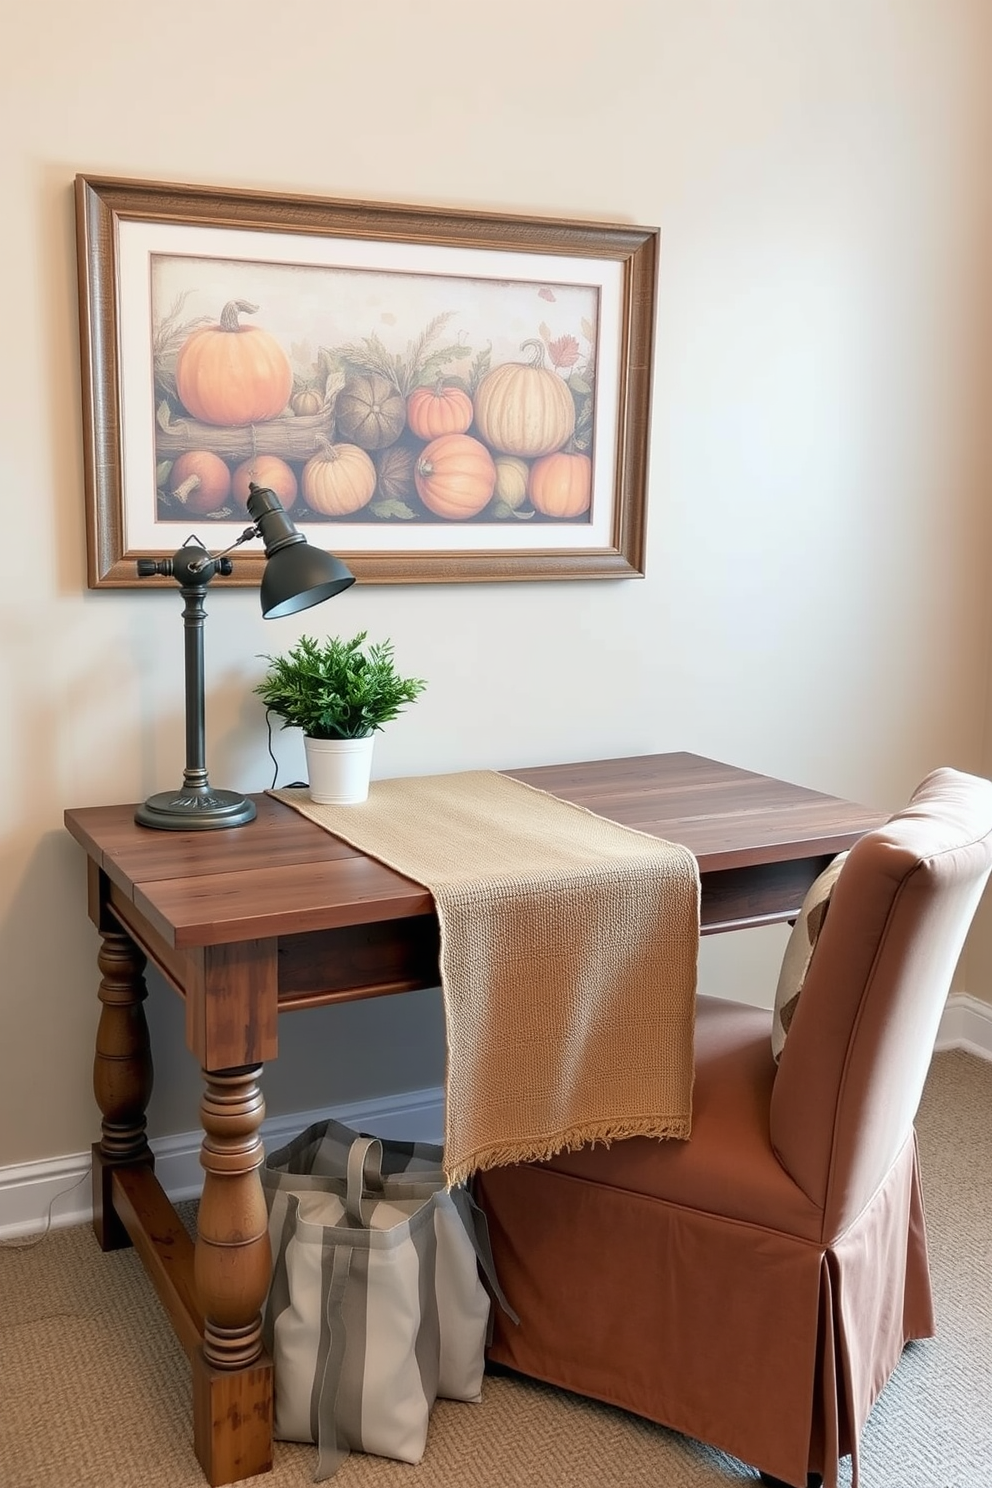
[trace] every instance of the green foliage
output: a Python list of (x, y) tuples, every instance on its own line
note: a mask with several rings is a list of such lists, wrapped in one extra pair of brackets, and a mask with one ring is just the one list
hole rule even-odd
[(431, 350), (433, 344), (455, 312), (447, 311), (435, 316), (415, 341), (407, 345), (406, 356), (390, 353), (375, 332), (358, 343), (351, 343), (339, 348), (339, 358), (353, 371), (379, 374), (394, 384), (404, 396), (419, 385), (432, 385), (442, 376), (450, 363), (464, 357), (468, 349), (459, 341)]
[(395, 667), (391, 641), (365, 645), (367, 634), (364, 630), (349, 641), (331, 637), (322, 643), (305, 635), (283, 656), (264, 656), (270, 669), (255, 690), (267, 708), (282, 718), (281, 727), (299, 727), (309, 737), (323, 739), (367, 737), (400, 714), (406, 705), (415, 701), (427, 684), (422, 678), (402, 678)]

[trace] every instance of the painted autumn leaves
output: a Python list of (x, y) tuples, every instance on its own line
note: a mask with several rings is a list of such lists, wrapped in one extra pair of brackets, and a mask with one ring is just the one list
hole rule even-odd
[(321, 350), (307, 377), (297, 375), (280, 341), (260, 323), (248, 320), (259, 308), (245, 300), (231, 300), (215, 323), (169, 327), (156, 346), (156, 452), (160, 514), (167, 518), (192, 513), (223, 519), (244, 512), (249, 482), (271, 487), (289, 510), (300, 499), (310, 511), (302, 519), (369, 521), (565, 520), (586, 518), (591, 506), (591, 459), (594, 362), (592, 328), (583, 321), (585, 355), (575, 336), (552, 337), (547, 326), (520, 347), (520, 358), (491, 365), (489, 347), (473, 356), (459, 339), (443, 344), (447, 314), (438, 315), (402, 356), (389, 352), (376, 335), (346, 346)]

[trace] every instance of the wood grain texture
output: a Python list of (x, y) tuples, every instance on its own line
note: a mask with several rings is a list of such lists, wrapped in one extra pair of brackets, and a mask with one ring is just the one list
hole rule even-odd
[(238, 1370), (219, 1370), (206, 1361), (202, 1349), (197, 1349), (192, 1362), (194, 1451), (207, 1481), (213, 1488), (268, 1472), (273, 1464), (272, 1426), (273, 1376), (271, 1361), (264, 1355), (251, 1367)]
[[(291, 935), (425, 915), (434, 909), (429, 891), (363, 855), (269, 795), (255, 796), (259, 816), (245, 827), (209, 833), (156, 832), (133, 823), (134, 806), (96, 807), (66, 812), (66, 827), (165, 944), (178, 948), (233, 942), (250, 938)], [(682, 844), (696, 855), (704, 881), (708, 874), (836, 854), (886, 817), (876, 810), (686, 752), (510, 770), (504, 773), (624, 825)]]
[[(280, 801), (260, 794), (256, 820), (239, 829), (185, 833), (136, 826), (133, 804), (66, 811), (65, 826), (87, 853), (87, 912), (102, 934), (104, 1024), (97, 1087), (108, 1127), (94, 1154), (94, 1226), (105, 1249), (133, 1238), (193, 1364), (194, 1450), (211, 1485), (267, 1471), (272, 1461), (272, 1371), (260, 1345), (259, 1311), (269, 1272), (257, 1133), (264, 1109), (256, 1082), (262, 1063), (277, 1056), (277, 1012), (436, 985), (439, 925), (428, 890), (357, 851)], [(700, 863), (703, 933), (795, 918), (805, 891), (829, 858), (885, 819), (880, 812), (691, 754), (676, 753), (514, 770), (513, 777), (621, 824), (686, 846)], [(202, 1224), (192, 1255), (152, 1171), (143, 1127), (147, 1080), (139, 1014), (144, 955), (186, 1000), (186, 1038), (205, 1071)]]
[(187, 953), (184, 985), (186, 1004), (186, 1042), (204, 1070), (221, 1070), (263, 1063), (277, 1056), (278, 974), (276, 938), (259, 938), (197, 948)]
[(193, 1242), (150, 1168), (138, 1166), (113, 1170), (112, 1182), (114, 1208), (135, 1245), (178, 1339), (190, 1358), (203, 1340), (203, 1318), (197, 1302), (194, 1281), (194, 1247)]
[(885, 819), (883, 813), (825, 794), (687, 753), (675, 753), (559, 766), (545, 766), (505, 772), (516, 778), (628, 826), (681, 844), (696, 855), (702, 873), (838, 852)]

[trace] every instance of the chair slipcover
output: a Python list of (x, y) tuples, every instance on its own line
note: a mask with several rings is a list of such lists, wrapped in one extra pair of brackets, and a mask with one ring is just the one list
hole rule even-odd
[(687, 1142), (635, 1139), (560, 1154), (549, 1162), (491, 1170), (476, 1177), (476, 1197), (487, 1214), (496, 1266), (519, 1327), (497, 1315), (488, 1357), (499, 1364), (653, 1419), (799, 1486), (815, 1471), (834, 1488), (839, 1458), (850, 1453), (857, 1485), (859, 1435), (907, 1340), (933, 1335), (934, 1321), (914, 1120), (955, 965), (992, 865), (992, 783), (944, 768), (927, 776), (905, 809), (857, 843), (843, 868), (778, 1068), (771, 1055), (769, 1011), (705, 996), (698, 1002), (692, 1136)]

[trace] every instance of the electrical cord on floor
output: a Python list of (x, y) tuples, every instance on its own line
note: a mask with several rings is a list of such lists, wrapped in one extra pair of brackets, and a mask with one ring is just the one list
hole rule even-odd
[(90, 1177), (90, 1171), (88, 1167), (74, 1182), (56, 1193), (49, 1203), (44, 1228), (36, 1234), (26, 1237), (0, 1238), (0, 1248), (22, 1250), (33, 1248), (41, 1243), (47, 1236), (51, 1229), (54, 1207), (58, 1199), (71, 1192)]

